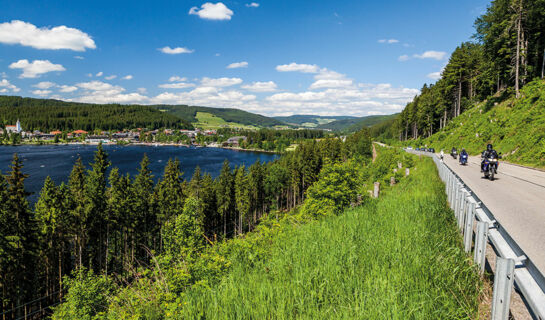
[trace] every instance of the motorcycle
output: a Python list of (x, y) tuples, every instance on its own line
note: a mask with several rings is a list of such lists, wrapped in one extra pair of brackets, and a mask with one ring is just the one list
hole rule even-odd
[(453, 159), (457, 159), (457, 151), (456, 150), (452, 150), (451, 153), (451, 157), (452, 155)]
[(460, 156), (459, 161), (461, 165), (467, 165), (468, 158), (468, 154), (467, 153), (464, 153), (460, 154)]
[(492, 157), (486, 158), (484, 160), (483, 165), (484, 177), (491, 180), (492, 181), (494, 181), (494, 175), (497, 174), (498, 163), (498, 159), (493, 156)]

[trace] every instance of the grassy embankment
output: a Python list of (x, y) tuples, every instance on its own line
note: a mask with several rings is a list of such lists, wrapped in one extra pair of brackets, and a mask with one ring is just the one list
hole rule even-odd
[(477, 155), (485, 149), (487, 143), (492, 143), (497, 151), (503, 153), (504, 160), (514, 163), (536, 167), (545, 168), (545, 81), (540, 80), (527, 84), (521, 91), (521, 97), (518, 99), (511, 97), (502, 102), (500, 97), (492, 98), (469, 109), (456, 118), (443, 130), (426, 139), (414, 142), (415, 147), (426, 144), (434, 147), (437, 151), (441, 149), (450, 150), (453, 146), (459, 148), (465, 148), (470, 154)]
[(253, 129), (258, 129), (258, 127), (250, 125), (245, 125), (240, 123), (230, 122), (225, 121), (225, 120), (210, 113), (202, 112), (197, 112), (196, 115), (197, 122), (192, 123), (194, 127), (200, 128), (206, 130), (210, 129), (227, 128)]
[(347, 210), (343, 215), (329, 217), (317, 222), (291, 227), (262, 242), (260, 251), (234, 261), (230, 270), (217, 286), (196, 286), (185, 293), (183, 313), (171, 316), (187, 319), (286, 319), (296, 318), (313, 319), (336, 318), (382, 319), (457, 319), (477, 317), (481, 283), (475, 269), (471, 267), (462, 249), (461, 243), (452, 215), (447, 206), (444, 191), (431, 160), (424, 159), (417, 162), (418, 169), (408, 178), (376, 200), (366, 202), (363, 206)]

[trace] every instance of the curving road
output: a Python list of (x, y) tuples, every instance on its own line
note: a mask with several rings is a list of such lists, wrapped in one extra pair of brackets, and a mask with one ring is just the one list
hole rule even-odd
[(499, 221), (541, 272), (545, 275), (545, 172), (500, 162), (495, 182), (484, 179), (480, 169), (480, 157), (470, 157), (467, 166), (462, 166), (449, 155), (445, 153), (445, 163), (471, 188), (494, 215), (497, 221)]

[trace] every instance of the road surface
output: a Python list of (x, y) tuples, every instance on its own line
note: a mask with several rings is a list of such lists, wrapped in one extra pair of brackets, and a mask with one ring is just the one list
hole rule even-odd
[(500, 162), (495, 181), (486, 180), (480, 172), (480, 157), (470, 157), (467, 166), (462, 166), (447, 153), (444, 157), (445, 162), (476, 194), (487, 207), (515, 241), (534, 263), (541, 273), (545, 275), (545, 172)]

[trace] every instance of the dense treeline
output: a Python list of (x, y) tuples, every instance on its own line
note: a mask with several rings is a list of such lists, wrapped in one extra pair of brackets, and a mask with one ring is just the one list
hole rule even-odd
[[(100, 145), (88, 170), (79, 159), (74, 166), (67, 184), (55, 185), (51, 179), (47, 178), (33, 211), (29, 206), (24, 185), (25, 176), (21, 161), (14, 155), (10, 174), (0, 177), (0, 282), (2, 302), (0, 312), (8, 311), (6, 319), (17, 318), (36, 307), (29, 305), (24, 308), (15, 308), (35, 298), (48, 297), (39, 303), (46, 305), (59, 300), (65, 295), (63, 288), (73, 270), (90, 270), (96, 274), (113, 275), (130, 282), (136, 269), (154, 264), (154, 256), (163, 254), (175, 259), (187, 259), (209, 243), (228, 238), (253, 230), (264, 216), (271, 212), (283, 212), (299, 206), (303, 201), (309, 188), (317, 181), (324, 166), (356, 157), (368, 159), (371, 153), (370, 135), (363, 131), (348, 138), (345, 143), (336, 138), (306, 141), (295, 150), (270, 163), (255, 163), (247, 168), (243, 166), (232, 169), (226, 160), (219, 176), (215, 180), (196, 169), (190, 181), (184, 181), (178, 160), (169, 160), (161, 179), (154, 185), (147, 157), (142, 160), (138, 174), (134, 177), (121, 175), (115, 167), (106, 175), (110, 163), (107, 155)], [(346, 201), (353, 201), (352, 190), (340, 200), (327, 203), (327, 207), (347, 205)], [(309, 213), (324, 210), (323, 206), (308, 209)]]
[(496, 0), (491, 3), (486, 12), (475, 21), (475, 42), (462, 43), (452, 54), (438, 81), (434, 84), (423, 86), (421, 93), (408, 104), (396, 121), (388, 130), (379, 130), (383, 137), (403, 140), (429, 136), (445, 127), (451, 119), (457, 117), (473, 103), (487, 99), (493, 104), (513, 94), (518, 98), (520, 94), (520, 88), (537, 77), (543, 78), (545, 70), (545, 0)]
[(0, 126), (14, 124), (19, 119), (24, 130), (28, 131), (39, 130), (46, 132), (54, 130), (68, 131), (82, 129), (80, 130), (92, 131), (96, 129), (109, 130), (117, 130), (141, 128), (155, 129), (162, 128), (174, 128), (191, 129), (192, 125), (188, 122), (168, 113), (161, 112), (154, 108), (148, 106), (134, 105), (104, 104), (106, 105), (78, 103), (47, 99), (26, 98), (15, 96), (0, 96)]
[(247, 125), (251, 125), (261, 127), (272, 127), (276, 125), (284, 125), (286, 124), (276, 119), (257, 114), (237, 109), (229, 108), (219, 108), (205, 107), (181, 105), (153, 105), (153, 107), (171, 114), (192, 123), (198, 122), (197, 117), (196, 119), (197, 112), (202, 112), (209, 113), (217, 117), (221, 118), (227, 122), (233, 122)]

